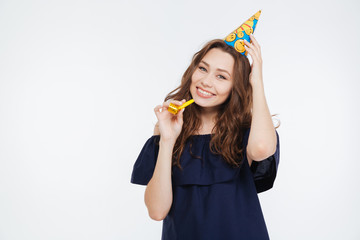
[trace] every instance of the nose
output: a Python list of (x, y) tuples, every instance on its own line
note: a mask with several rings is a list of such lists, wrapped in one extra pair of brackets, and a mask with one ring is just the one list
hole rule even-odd
[(210, 87), (208, 88), (212, 87), (213, 83), (212, 82), (211, 76), (212, 75), (208, 74), (202, 78), (201, 83), (204, 87)]

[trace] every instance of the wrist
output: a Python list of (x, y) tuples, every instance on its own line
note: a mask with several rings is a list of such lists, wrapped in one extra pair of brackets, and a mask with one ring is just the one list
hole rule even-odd
[(257, 90), (258, 89), (264, 89), (264, 85), (262, 80), (258, 80), (260, 81), (256, 81), (250, 82), (250, 83), (252, 87), (252, 88)]
[(176, 139), (170, 138), (165, 138), (160, 136), (160, 145), (165, 145), (174, 147), (173, 146), (175, 145), (176, 141)]

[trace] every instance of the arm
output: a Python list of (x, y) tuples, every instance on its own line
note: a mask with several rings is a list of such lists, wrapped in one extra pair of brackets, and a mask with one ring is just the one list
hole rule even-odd
[(260, 46), (252, 34), (251, 37), (251, 43), (245, 41), (246, 49), (252, 57), (253, 61), (251, 68), (250, 81), (253, 91), (253, 102), (251, 130), (250, 130), (247, 149), (247, 154), (250, 166), (252, 161), (252, 160), (259, 161), (263, 160), (275, 153), (276, 149), (277, 139), (276, 133), (267, 104), (264, 92), (264, 87), (262, 73), (262, 62)]
[(154, 134), (160, 133), (159, 150), (155, 167), (152, 177), (148, 183), (145, 192), (145, 203), (148, 209), (149, 215), (152, 219), (160, 221), (166, 217), (171, 207), (173, 199), (172, 184), (172, 161), (173, 149), (175, 145), (177, 137), (180, 135), (183, 123), (183, 113), (185, 109), (183, 109), (175, 116), (167, 110), (170, 103), (181, 105), (187, 101), (184, 99), (180, 101), (173, 100), (164, 103), (155, 107), (154, 111), (158, 119), (157, 123), (154, 130)]
[[(160, 137), (160, 143), (158, 156), (156, 165), (154, 171), (153, 176), (146, 187), (144, 199), (148, 210), (149, 216), (153, 219), (159, 221), (163, 220), (167, 215), (171, 207), (173, 199), (171, 176), (171, 171), (172, 155), (175, 142), (170, 140), (162, 140)], [(154, 135), (159, 134), (156, 124), (154, 131)]]
[(248, 143), (247, 149), (247, 153), (250, 159), (257, 161), (265, 159), (270, 156), (274, 154), (276, 150), (277, 139), (275, 129), (273, 125), (270, 113), (267, 105), (262, 82), (258, 82), (258, 84), (253, 85), (253, 108), (252, 113), (253, 113), (251, 126)]
[(154, 132), (153, 135), (160, 135), (159, 126), (159, 122), (157, 122), (154, 128)]

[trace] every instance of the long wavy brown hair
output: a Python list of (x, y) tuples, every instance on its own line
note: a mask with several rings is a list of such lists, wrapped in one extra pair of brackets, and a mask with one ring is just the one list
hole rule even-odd
[[(210, 143), (210, 149), (212, 153), (221, 155), (228, 164), (233, 167), (240, 167), (243, 161), (246, 149), (242, 149), (242, 139), (246, 129), (251, 126), (253, 101), (252, 100), (253, 94), (252, 87), (249, 81), (249, 76), (251, 71), (251, 67), (248, 58), (242, 55), (233, 48), (220, 39), (215, 39), (210, 41), (199, 51), (195, 53), (189, 66), (183, 75), (180, 86), (166, 95), (164, 102), (170, 99), (179, 100), (185, 99), (187, 100), (192, 99), (190, 91), (191, 79), (194, 72), (205, 55), (213, 48), (218, 48), (225, 52), (230, 54), (234, 57), (233, 82), (233, 86), (228, 98), (220, 107), (215, 120), (215, 125), (212, 131), (213, 134)], [(196, 134), (201, 125), (200, 111), (202, 107), (194, 103), (187, 107), (183, 114), (183, 126), (180, 134), (176, 141), (173, 152), (172, 165), (176, 165), (182, 170), (180, 163), (180, 157), (188, 140), (192, 140), (191, 136)], [(193, 157), (200, 158), (200, 156), (194, 156), (191, 152), (192, 143), (190, 141), (190, 152)]]

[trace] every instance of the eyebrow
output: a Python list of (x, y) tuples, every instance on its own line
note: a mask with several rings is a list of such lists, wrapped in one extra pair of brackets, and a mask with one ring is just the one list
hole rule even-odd
[[(231, 78), (231, 74), (227, 71), (223, 69), (217, 68), (218, 71), (226, 72)], [(200, 61), (203, 63), (208, 67), (210, 67), (210, 65), (204, 61), (202, 60)]]

